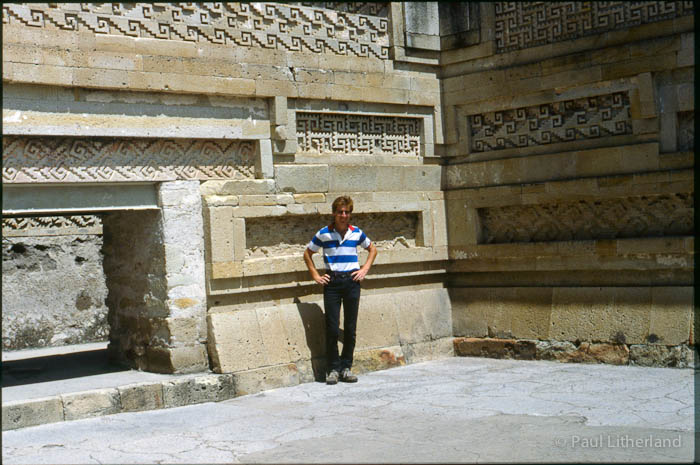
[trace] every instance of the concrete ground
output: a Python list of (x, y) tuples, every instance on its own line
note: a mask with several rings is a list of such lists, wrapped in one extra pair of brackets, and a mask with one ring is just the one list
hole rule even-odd
[(311, 463), (414, 462), (692, 462), (694, 458), (694, 425), (693, 370), (467, 358), (450, 358), (361, 375), (359, 383), (328, 386), (319, 382), (272, 390), (219, 402), (55, 423), (2, 432), (4, 464), (79, 463)]

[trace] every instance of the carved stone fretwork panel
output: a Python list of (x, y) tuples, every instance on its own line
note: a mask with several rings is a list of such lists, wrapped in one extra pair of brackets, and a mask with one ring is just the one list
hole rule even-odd
[(3, 140), (3, 182), (12, 183), (95, 182), (106, 181), (159, 181), (183, 179), (249, 179), (255, 177), (255, 142), (236, 140), (104, 138), (50, 137), (27, 137), (5, 136)]
[(495, 3), (495, 33), (497, 54), (602, 33), (617, 29), (623, 29), (639, 25), (694, 14), (693, 1), (648, 1), (636, 2), (620, 1), (598, 2), (499, 2)]
[(341, 12), (345, 12), (384, 17), (384, 18), (388, 17), (389, 11), (389, 2), (323, 2), (299, 2), (303, 5), (309, 7), (322, 8), (334, 10)]
[[(315, 215), (296, 215), (292, 216), (249, 218), (246, 219), (246, 259), (291, 255), (297, 255), (301, 256), (312, 237), (324, 225), (319, 223), (319, 217)], [(352, 223), (361, 228), (380, 250), (396, 250), (416, 247), (416, 238), (419, 217), (417, 212), (393, 212), (391, 213), (359, 213), (353, 215)]]
[(336, 10), (323, 8), (323, 3), (315, 7), (292, 4), (257, 2), (252, 3), (235, 2), (229, 3), (146, 3), (3, 4), (3, 24), (18, 23), (33, 27), (78, 31), (90, 31), (96, 34), (103, 34), (250, 47), (365, 57), (388, 58), (389, 32), (385, 9), (378, 8), (377, 15), (371, 14), (373, 4), (356, 4)]
[(506, 110), (468, 116), (471, 139), (471, 151), (480, 152), (532, 146), (628, 134), (632, 133), (629, 96), (626, 91), (617, 93)]
[(318, 154), (331, 153), (379, 155), (405, 155), (420, 156), (422, 118), (413, 118), (352, 114), (297, 112), (296, 117), (298, 147), (301, 152)]
[(95, 215), (75, 215), (73, 216), (47, 216), (25, 217), (3, 217), (2, 222), (2, 232), (3, 236), (26, 236), (88, 234), (102, 234), (102, 222), (100, 217)]
[(583, 240), (680, 235), (692, 235), (694, 231), (694, 202), (692, 193), (680, 193), (669, 195), (652, 195), (617, 199), (593, 200), (582, 200), (575, 202), (486, 208), (478, 209), (485, 243), (529, 242)]

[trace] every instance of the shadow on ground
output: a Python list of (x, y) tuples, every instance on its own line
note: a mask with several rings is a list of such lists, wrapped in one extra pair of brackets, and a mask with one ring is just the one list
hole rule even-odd
[(129, 371), (125, 367), (111, 363), (108, 358), (106, 349), (39, 357), (2, 362), (2, 369), (1, 388), (14, 386), (54, 381), (96, 375), (124, 371)]

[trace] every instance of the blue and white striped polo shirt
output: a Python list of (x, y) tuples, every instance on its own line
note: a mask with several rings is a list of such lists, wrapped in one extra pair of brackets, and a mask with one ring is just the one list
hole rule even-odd
[(358, 270), (360, 268), (358, 259), (357, 248), (358, 245), (366, 249), (370, 247), (371, 241), (359, 227), (349, 225), (344, 237), (343, 237), (335, 230), (327, 226), (318, 231), (307, 246), (311, 251), (316, 252), (323, 247), (323, 255), (326, 266), (330, 271), (341, 272)]

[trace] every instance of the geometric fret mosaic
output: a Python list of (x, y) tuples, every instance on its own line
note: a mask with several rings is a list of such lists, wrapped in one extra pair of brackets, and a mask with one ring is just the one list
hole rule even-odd
[(2, 181), (6, 183), (135, 181), (161, 181), (187, 179), (251, 179), (255, 177), (255, 142), (246, 140), (198, 139), (103, 138), (97, 137), (36, 137), (4, 136), (3, 141)]
[(492, 112), (468, 116), (471, 139), (471, 152), (482, 152), (542, 145), (555, 143), (620, 135), (632, 133), (629, 108), (630, 103), (628, 92), (616, 92), (616, 93)]
[(650, 195), (622, 198), (528, 205), (517, 205), (478, 209), (483, 235), (483, 243), (501, 243), (584, 240), (685, 235), (694, 235), (694, 201), (692, 193), (678, 193), (674, 194)]
[(694, 6), (692, 1), (600, 1), (588, 2), (569, 1), (565, 2), (495, 2), (495, 27), (496, 53), (503, 53), (577, 38), (669, 19), (694, 14)]
[(389, 116), (364, 115), (341, 113), (322, 113), (302, 112), (298, 111), (296, 115), (298, 147), (301, 152), (318, 154), (327, 153), (380, 155), (407, 155), (420, 156), (421, 134), (422, 119)]
[(21, 24), (32, 27), (124, 36), (227, 45), (234, 47), (250, 47), (362, 57), (389, 58), (389, 21), (387, 17), (388, 6), (376, 3), (349, 3), (337, 10), (326, 9), (324, 3), (294, 4), (267, 2), (205, 3), (69, 3), (3, 4), (3, 24)]

